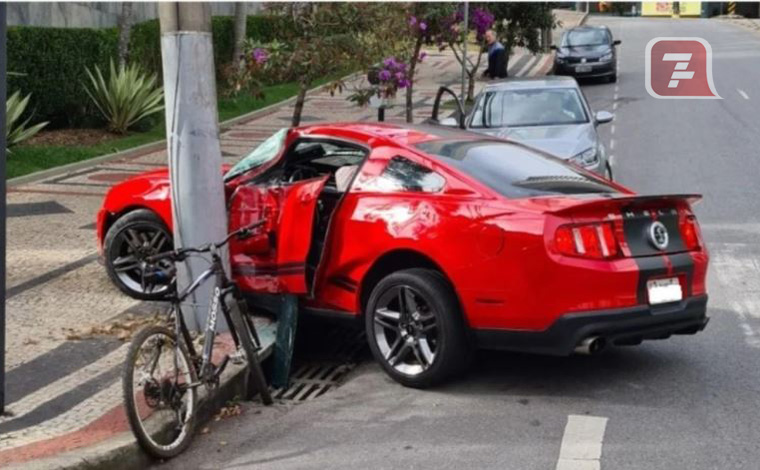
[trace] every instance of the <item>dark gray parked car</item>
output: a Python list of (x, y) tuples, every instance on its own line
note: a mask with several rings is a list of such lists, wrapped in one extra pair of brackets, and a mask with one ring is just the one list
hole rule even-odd
[[(606, 111), (593, 112), (575, 79), (571, 77), (546, 76), (537, 78), (513, 79), (488, 84), (477, 96), (472, 110), (465, 116), (464, 127), (472, 131), (518, 141), (575, 163), (612, 180), (612, 169), (604, 146), (597, 133), (597, 125), (612, 121), (614, 116)], [(459, 123), (456, 118), (451, 117), (440, 120), (439, 124), (456, 127)]]
[(620, 44), (621, 40), (614, 40), (608, 26), (581, 26), (566, 31), (562, 36), (559, 46), (551, 46), (555, 51), (553, 74), (558, 75), (570, 75), (578, 78), (605, 77), (611, 82), (615, 82), (617, 78), (616, 46)]

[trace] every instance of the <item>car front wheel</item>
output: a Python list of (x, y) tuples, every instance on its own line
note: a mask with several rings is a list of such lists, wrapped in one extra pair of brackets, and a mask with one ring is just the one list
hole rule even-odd
[(105, 265), (109, 276), (114, 284), (122, 291), (131, 297), (142, 300), (159, 300), (165, 297), (171, 287), (172, 279), (161, 278), (156, 275), (144, 276), (145, 258), (159, 253), (171, 250), (173, 246), (172, 238), (168, 229), (161, 219), (152, 211), (144, 209), (140, 209), (128, 213), (117, 219), (109, 229), (104, 240)]
[(441, 382), (462, 370), (470, 359), (470, 348), (467, 342), (465, 327), (458, 301), (451, 286), (439, 272), (426, 269), (410, 269), (393, 273), (382, 279), (372, 291), (365, 316), (365, 325), (370, 347), (375, 358), (390, 377), (403, 385), (416, 388), (425, 388)]

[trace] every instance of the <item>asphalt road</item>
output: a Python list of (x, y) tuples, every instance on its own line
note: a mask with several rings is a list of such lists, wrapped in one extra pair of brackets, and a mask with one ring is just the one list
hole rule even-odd
[[(471, 372), (454, 383), (428, 392), (405, 389), (388, 380), (374, 363), (365, 362), (344, 386), (308, 403), (264, 409), (246, 406), (243, 416), (212, 424), (186, 454), (161, 467), (176, 468), (449, 468), (550, 469), (554, 468), (657, 469), (757, 469), (760, 458), (760, 202), (760, 36), (716, 20), (687, 20), (591, 18), (590, 23), (608, 23), (621, 44), (618, 84), (587, 83), (583, 88), (594, 108), (615, 111), (614, 128), (607, 124), (601, 132), (614, 157), (614, 169), (618, 180), (642, 193), (703, 193), (706, 199), (696, 208), (712, 255), (709, 282), (711, 322), (704, 333), (611, 350), (597, 357), (554, 358), (481, 351)], [(700, 36), (712, 44), (714, 82), (722, 100), (656, 100), (647, 94), (644, 84), (644, 48), (650, 39), (660, 36)], [(558, 465), (559, 454), (571, 458), (581, 456)], [(602, 419), (573, 418), (568, 426), (569, 415)]]

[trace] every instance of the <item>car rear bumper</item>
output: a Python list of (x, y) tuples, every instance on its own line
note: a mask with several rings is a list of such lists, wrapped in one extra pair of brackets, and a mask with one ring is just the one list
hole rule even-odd
[[(556, 62), (554, 64), (554, 75), (567, 75), (581, 78), (586, 77), (588, 78), (610, 76), (616, 74), (616, 69), (614, 65), (614, 61), (603, 63), (573, 64), (560, 64)], [(579, 73), (575, 71), (575, 65), (591, 65), (591, 71)]]
[(694, 334), (704, 329), (710, 319), (706, 316), (707, 294), (688, 298), (680, 302), (656, 307), (646, 305), (622, 309), (563, 315), (547, 329), (539, 332), (530, 331), (483, 329), (474, 330), (474, 335), (479, 347), (487, 349), (495, 349), (563, 356), (571, 354), (584, 339), (595, 336), (603, 338), (607, 344), (625, 345), (638, 343), (647, 339), (663, 339), (675, 334)]

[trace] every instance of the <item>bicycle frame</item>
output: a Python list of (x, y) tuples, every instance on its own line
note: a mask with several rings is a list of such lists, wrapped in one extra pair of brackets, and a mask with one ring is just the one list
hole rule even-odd
[(176, 318), (176, 334), (178, 338), (182, 336), (192, 357), (197, 359), (198, 355), (192, 343), (192, 339), (179, 306), (201, 286), (205, 284), (212, 276), (217, 277), (210, 303), (204, 330), (204, 340), (203, 349), (200, 357), (201, 363), (197, 370), (200, 382), (207, 382), (213, 379), (215, 375), (224, 368), (229, 357), (225, 357), (224, 361), (216, 370), (212, 370), (211, 364), (214, 340), (216, 333), (218, 313), (220, 306), (231, 332), (235, 346), (239, 348), (239, 340), (231, 320), (228, 306), (224, 299), (231, 293), (236, 292), (237, 286), (228, 279), (224, 270), (221, 258), (216, 247), (211, 246), (210, 252), (212, 259), (212, 265), (197, 277), (185, 290), (171, 297), (171, 301)]

